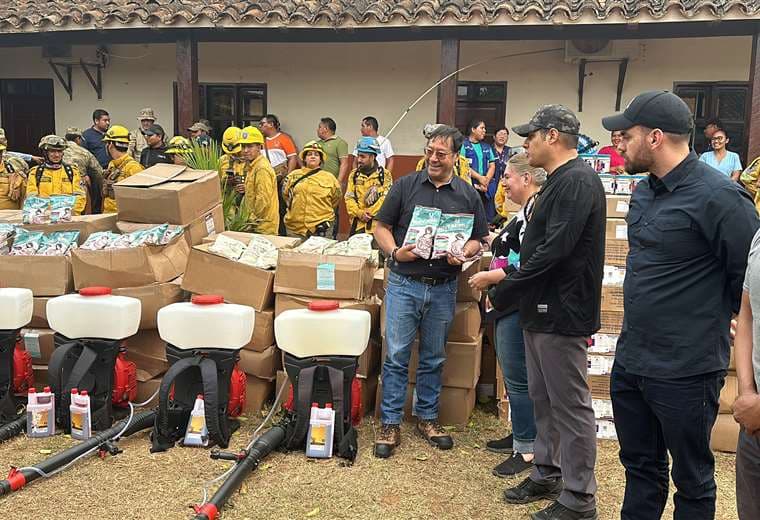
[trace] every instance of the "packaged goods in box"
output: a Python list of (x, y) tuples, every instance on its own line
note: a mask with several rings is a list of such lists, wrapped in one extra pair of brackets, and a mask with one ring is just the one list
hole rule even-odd
[(628, 237), (628, 228), (625, 219), (611, 218), (607, 218), (606, 223), (606, 240), (620, 240), (627, 241)]
[(602, 183), (606, 195), (610, 195), (614, 194), (616, 186), (615, 181), (615, 175), (609, 174), (600, 174), (599, 177)]
[(38, 365), (47, 365), (52, 355), (55, 348), (54, 339), (55, 331), (48, 329), (42, 329), (26, 328), (21, 330), (21, 336), (25, 349), (30, 355), (32, 359), (32, 363)]
[(605, 264), (622, 268), (626, 267), (626, 262), (629, 249), (629, 245), (627, 240), (606, 240), (605, 245)]
[(114, 188), (117, 204), (119, 208), (119, 220), (141, 223), (167, 223), (186, 226), (205, 214), (221, 203), (221, 188), (217, 171), (191, 170), (185, 166), (162, 164), (157, 164), (116, 184)]
[(274, 296), (273, 292), (274, 278), (274, 271), (262, 269), (213, 254), (209, 250), (211, 244), (207, 243), (193, 247), (190, 253), (185, 274), (182, 280), (182, 288), (190, 292), (198, 294), (217, 294), (223, 296), (227, 302), (248, 305), (259, 311), (264, 311), (272, 307)]
[(623, 319), (623, 310), (617, 311), (601, 310), (601, 327), (598, 333), (614, 335), (619, 335), (622, 329)]
[(592, 342), (589, 348), (588, 352), (594, 354), (610, 354), (615, 352), (619, 336), (615, 334), (606, 334), (599, 333), (592, 335), (591, 340)]
[(247, 375), (246, 380), (246, 404), (243, 413), (249, 416), (260, 413), (273, 394), (275, 384), (275, 380), (265, 380), (252, 375)]
[(624, 195), (606, 195), (606, 201), (607, 205), (606, 212), (606, 216), (608, 219), (613, 218), (619, 218), (623, 219), (628, 215), (630, 200), (630, 196)]
[(631, 195), (639, 182), (647, 179), (647, 175), (617, 175), (615, 181), (615, 194), (620, 195)]
[(598, 399), (594, 398), (592, 401), (592, 407), (594, 411), (596, 419), (613, 419), (613, 414), (612, 401), (609, 399)]
[(31, 289), (35, 297), (48, 296), (58, 296), (72, 292), (74, 285), (71, 260), (66, 256), (1, 256), (0, 261), (0, 279), (4, 286)]
[(118, 288), (111, 291), (115, 295), (126, 296), (135, 298), (141, 301), (141, 310), (140, 329), (153, 329), (157, 328), (157, 316), (158, 310), (173, 303), (183, 301), (184, 297), (184, 292), (181, 288), (179, 280), (174, 280), (166, 283), (156, 283), (139, 287)]
[[(475, 342), (464, 343), (454, 342), (447, 342), (445, 347), (446, 359), (441, 376), (441, 381), (444, 386), (472, 389), (476, 387), (480, 375), (482, 346), (482, 336)], [(419, 341), (415, 340), (412, 346), (409, 364), (409, 383), (416, 383), (416, 372), (419, 361)], [(384, 342), (382, 359), (384, 360), (387, 354), (387, 345)]]
[(29, 328), (50, 328), (47, 319), (46, 307), (50, 297), (34, 297), (33, 302), (33, 311), (32, 320), (29, 324)]
[(370, 297), (376, 268), (369, 259), (361, 257), (313, 254), (282, 250), (279, 254), (274, 284), (274, 293), (279, 293), (323, 298), (363, 300)]
[(605, 419), (596, 419), (596, 433), (598, 439), (609, 440), (617, 440), (616, 430), (614, 421)]
[(607, 400), (611, 399), (610, 392), (610, 375), (589, 375), (587, 379), (592, 396), (592, 398), (599, 399), (603, 399)]
[(623, 267), (605, 264), (603, 267), (603, 286), (612, 287), (623, 287), (625, 276), (625, 268)]
[[(224, 215), (222, 205), (219, 204), (205, 214), (192, 221), (191, 223), (184, 226), (175, 226), (181, 227), (184, 238), (190, 247), (200, 244), (208, 237), (224, 231)], [(120, 221), (115, 224), (118, 231), (122, 233), (128, 233), (152, 227), (155, 224), (137, 223), (124, 221)]]
[(111, 231), (116, 230), (117, 214), (80, 215), (72, 216), (71, 221), (63, 222), (40, 224), (25, 224), (20, 227), (30, 231), (41, 231), (47, 234), (62, 231), (79, 231), (78, 242), (81, 245), (92, 234), (96, 232)]
[(118, 288), (137, 287), (168, 282), (177, 278), (183, 274), (188, 261), (189, 247), (183, 238), (177, 237), (168, 244), (161, 246), (146, 245), (132, 248), (101, 250), (87, 250), (79, 248), (72, 251), (72, 261), (75, 289), (92, 286), (120, 287)]
[(603, 286), (601, 296), (601, 310), (608, 311), (624, 311), (624, 295), (622, 286)]
[[(380, 324), (380, 311), (381, 301), (375, 297), (370, 297), (364, 300), (332, 300), (338, 301), (340, 308), (345, 309), (363, 310), (368, 312), (371, 317), (371, 330), (373, 335), (377, 334)], [(277, 294), (275, 298), (275, 318), (283, 312), (287, 310), (300, 309), (304, 309), (308, 308), (309, 303), (314, 301), (325, 300), (324, 298), (316, 298), (304, 296), (285, 294)]]
[(588, 375), (607, 375), (611, 374), (613, 365), (615, 360), (614, 356), (599, 355), (591, 354), (587, 358)]
[(266, 380), (274, 380), (277, 371), (281, 364), (280, 350), (275, 346), (271, 346), (262, 352), (258, 352), (247, 350), (240, 350), (240, 356), (239, 367), (247, 374)]
[[(473, 410), (475, 405), (476, 393), (475, 389), (457, 388), (442, 386), (439, 401), (439, 422), (444, 425), (466, 425)], [(408, 421), (413, 421), (413, 403), (415, 396), (415, 385), (411, 384), (407, 387), (406, 397), (406, 401), (404, 409), (404, 419)], [(380, 419), (383, 387), (381, 379), (378, 384), (374, 415), (376, 419)]]
[(738, 442), (740, 427), (731, 414), (719, 414), (711, 434), (710, 448), (714, 451), (718, 451), (730, 453), (736, 453)]
[(719, 401), (719, 414), (732, 414), (732, 407), (735, 401), (738, 397), (738, 379), (734, 374), (726, 376), (724, 385), (720, 392)]

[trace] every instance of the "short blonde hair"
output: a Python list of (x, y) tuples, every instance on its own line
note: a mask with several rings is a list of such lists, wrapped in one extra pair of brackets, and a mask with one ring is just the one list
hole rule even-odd
[(507, 161), (507, 168), (511, 168), (520, 175), (529, 175), (533, 184), (540, 186), (544, 184), (547, 178), (547, 173), (543, 168), (530, 166), (526, 153), (520, 153), (513, 156)]

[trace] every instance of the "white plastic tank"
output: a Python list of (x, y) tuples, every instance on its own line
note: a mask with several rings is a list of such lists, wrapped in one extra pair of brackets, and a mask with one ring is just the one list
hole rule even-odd
[(33, 294), (31, 290), (23, 288), (0, 288), (0, 330), (14, 330), (19, 329), (27, 325), (31, 322), (33, 311)]
[(162, 308), (158, 311), (157, 321), (160, 338), (179, 349), (208, 348), (239, 350), (251, 341), (254, 327), (254, 309), (248, 306), (224, 303), (223, 297), (215, 295), (194, 295), (190, 302), (175, 303)]
[(311, 301), (307, 309), (296, 309), (283, 312), (275, 320), (275, 334), (278, 348), (299, 358), (324, 355), (360, 356), (367, 347), (371, 328), (371, 317), (367, 311), (352, 309), (340, 309), (338, 301)]
[(141, 300), (129, 297), (112, 295), (110, 287), (91, 287), (81, 289), (78, 294), (70, 294), (50, 299), (47, 304), (46, 311), (50, 328), (70, 339), (93, 338), (116, 340), (125, 339), (137, 333), (141, 315)]

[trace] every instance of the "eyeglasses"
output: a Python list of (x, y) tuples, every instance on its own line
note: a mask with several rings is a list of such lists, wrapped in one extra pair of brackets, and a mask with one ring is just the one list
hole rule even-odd
[(424, 150), (425, 157), (429, 158), (435, 156), (436, 159), (441, 160), (446, 158), (453, 154), (449, 151), (447, 152), (434, 150), (428, 147), (427, 146)]
[(716, 142), (721, 142), (725, 140), (727, 138), (724, 136), (717, 136), (711, 138), (711, 141)]

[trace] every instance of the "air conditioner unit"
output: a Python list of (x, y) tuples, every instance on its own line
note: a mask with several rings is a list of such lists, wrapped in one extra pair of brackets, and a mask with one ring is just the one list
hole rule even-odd
[(616, 59), (620, 57), (615, 54), (614, 42), (611, 40), (566, 40), (565, 45), (565, 62), (570, 63), (578, 63), (581, 59), (590, 60)]

